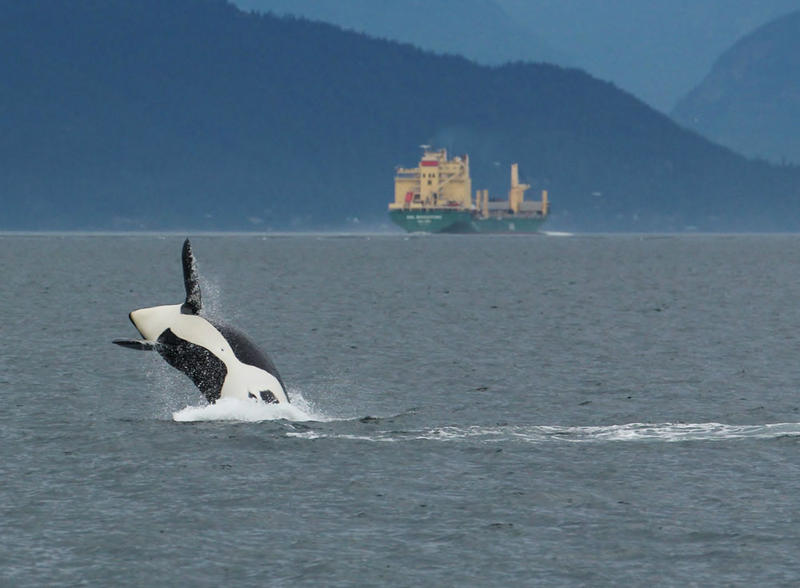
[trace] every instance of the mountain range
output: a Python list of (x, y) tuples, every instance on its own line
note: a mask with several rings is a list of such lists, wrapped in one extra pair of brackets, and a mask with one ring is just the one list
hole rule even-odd
[(232, 0), (244, 9), (298, 15), (378, 37), (407, 42), (428, 50), (462, 55), (483, 64), (496, 65), (515, 60), (550, 63), (582, 69), (596, 77), (610, 81), (665, 113), (671, 111), (679, 99), (700, 82), (717, 58), (737, 40), (762, 25), (797, 8), (797, 0), (705, 0), (701, 2), (685, 0), (539, 0)]
[(394, 166), (416, 164), (420, 142), (470, 155), (474, 186), (501, 196), (508, 187), (508, 163), (519, 161), (523, 181), (549, 191), (554, 208), (550, 227), (571, 230), (799, 230), (800, 169), (749, 161), (684, 129), (629, 94), (581, 71), (552, 65), (519, 63), (489, 67), (301, 19), (246, 13), (221, 0), (39, 0), (35, 2), (0, 1), (0, 77), (7, 82), (0, 96), (0, 229), (314, 229), (385, 225)]
[(460, 55), (479, 63), (496, 65), (512, 61), (548, 62), (563, 65), (572, 63), (567, 51), (556, 49), (528, 27), (516, 20), (495, 0), (353, 0), (235, 0), (234, 4), (243, 9), (285, 15), (290, 15), (333, 24), (343, 28), (375, 37), (409, 43), (426, 50), (444, 54)]
[(766, 24), (737, 42), (719, 58), (706, 78), (677, 105), (672, 115), (677, 121), (718, 142), (750, 157), (758, 157), (777, 162), (789, 161), (800, 164), (800, 134), (797, 129), (800, 118), (800, 11), (796, 11)]

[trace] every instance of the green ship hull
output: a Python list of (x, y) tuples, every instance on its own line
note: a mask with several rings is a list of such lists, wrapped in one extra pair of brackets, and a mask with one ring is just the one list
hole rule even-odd
[(493, 216), (484, 218), (465, 210), (431, 209), (415, 210), (390, 210), (390, 217), (393, 222), (409, 232), (444, 233), (536, 233), (546, 217), (515, 215)]

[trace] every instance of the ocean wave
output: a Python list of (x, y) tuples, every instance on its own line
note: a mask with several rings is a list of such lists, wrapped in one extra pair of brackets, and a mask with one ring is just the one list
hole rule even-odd
[(288, 436), (310, 440), (328, 438), (377, 442), (396, 442), (422, 440), (450, 442), (467, 441), (477, 441), (491, 443), (515, 441), (535, 443), (558, 442), (581, 443), (624, 442), (661, 442), (722, 441), (746, 439), (774, 439), (784, 437), (800, 436), (800, 423), (781, 423), (750, 425), (733, 425), (710, 422), (689, 424), (679, 423), (633, 423), (603, 426), (550, 426), (540, 425), (530, 426), (508, 425), (486, 426), (445, 426), (419, 430), (383, 430), (364, 432), (348, 432), (309, 430), (287, 432)]

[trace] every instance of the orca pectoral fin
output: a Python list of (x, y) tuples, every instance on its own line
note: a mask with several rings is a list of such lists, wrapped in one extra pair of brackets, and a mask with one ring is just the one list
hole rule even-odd
[(141, 340), (123, 339), (114, 339), (113, 343), (127, 348), (145, 351), (157, 351), (162, 345), (161, 343), (154, 341)]
[(192, 251), (188, 237), (184, 242), (182, 252), (182, 259), (184, 282), (186, 294), (186, 299), (180, 311), (185, 314), (198, 314), (202, 306), (201, 299), (201, 294), (199, 282), (197, 275), (196, 263)]

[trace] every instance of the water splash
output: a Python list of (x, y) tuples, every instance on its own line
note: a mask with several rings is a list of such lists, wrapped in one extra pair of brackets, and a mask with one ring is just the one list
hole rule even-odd
[(313, 404), (305, 399), (300, 392), (289, 390), (291, 404), (266, 404), (258, 400), (252, 399), (247, 400), (228, 398), (222, 398), (215, 403), (196, 406), (187, 406), (180, 410), (173, 412), (172, 417), (175, 422), (202, 422), (217, 421), (240, 422), (258, 422), (278, 420), (285, 420), (299, 422), (308, 421), (327, 422), (333, 419), (319, 412)]

